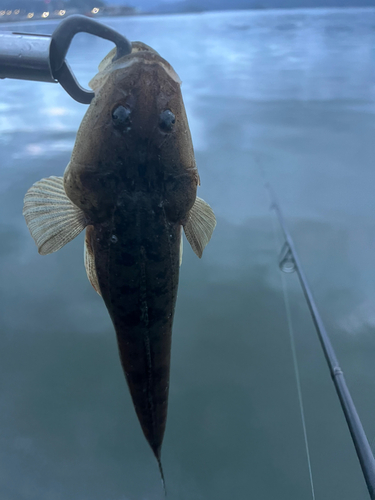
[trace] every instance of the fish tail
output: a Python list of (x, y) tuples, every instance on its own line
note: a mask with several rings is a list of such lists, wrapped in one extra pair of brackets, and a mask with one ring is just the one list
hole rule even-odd
[(161, 476), (161, 480), (164, 492), (164, 495), (166, 499), (167, 497), (167, 493), (166, 486), (163, 469), (161, 461), (160, 452), (160, 451), (156, 453), (155, 452), (155, 457), (156, 457), (159, 468), (160, 476)]

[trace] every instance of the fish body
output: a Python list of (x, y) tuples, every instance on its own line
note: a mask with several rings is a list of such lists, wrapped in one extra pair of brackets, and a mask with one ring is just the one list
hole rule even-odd
[(110, 221), (87, 227), (86, 246), (90, 246), (95, 257), (95, 267), (100, 290), (114, 325), (116, 332), (121, 361), (136, 411), (144, 433), (156, 456), (160, 458), (160, 450), (166, 423), (172, 326), (177, 293), (179, 270), (179, 256), (181, 240), (181, 228), (179, 224), (168, 221), (164, 208), (154, 201), (136, 193), (131, 197), (125, 195), (121, 197), (121, 206), (116, 209)]
[(89, 83), (96, 94), (80, 126), (71, 158), (63, 177), (44, 178), (30, 188), (25, 197), (23, 214), (41, 255), (54, 252), (71, 240), (85, 228), (85, 265), (88, 277), (95, 290), (102, 296), (115, 328), (121, 361), (137, 415), (145, 435), (161, 467), (160, 456), (167, 415), (172, 327), (175, 308), (182, 251), (182, 227), (195, 253), (200, 257), (217, 223), (211, 208), (196, 195), (199, 178), (188, 124), (178, 78), (172, 67), (151, 48), (139, 42), (133, 42), (133, 53), (113, 62), (113, 51), (101, 62), (98, 75)]

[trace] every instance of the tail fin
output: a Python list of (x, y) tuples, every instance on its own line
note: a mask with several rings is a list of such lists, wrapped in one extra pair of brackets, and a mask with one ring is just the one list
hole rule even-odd
[(164, 494), (165, 498), (167, 498), (167, 493), (164, 475), (162, 464), (161, 462), (160, 451), (154, 453), (157, 460), (159, 468), (160, 475), (161, 477), (161, 481), (163, 486)]

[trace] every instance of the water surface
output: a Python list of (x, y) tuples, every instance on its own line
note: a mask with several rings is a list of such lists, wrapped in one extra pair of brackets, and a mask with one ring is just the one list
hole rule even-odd
[[(132, 39), (148, 43), (173, 65), (181, 79), (202, 185), (198, 193), (214, 207), (219, 224), (201, 262), (185, 243), (173, 340), (170, 404), (163, 456), (170, 500), (310, 499), (311, 493), (277, 257), (282, 242), (270, 208), (259, 167), (264, 168), (277, 193), (312, 288), (371, 443), (375, 445), (375, 167), (375, 9), (268, 11), (120, 18), (102, 20)], [(58, 85), (5, 80), (0, 82), (0, 461), (0, 497), (5, 500), (104, 500), (158, 500), (163, 498), (156, 463), (139, 428), (119, 363), (114, 332), (104, 306), (84, 275), (82, 235), (56, 254), (40, 257), (22, 218), (22, 201), (27, 188), (42, 177), (62, 174), (69, 159), (76, 132), (86, 107), (71, 100)], [(353, 500), (367, 495), (355, 453), (296, 277), (289, 274), (287, 280), (298, 353), (316, 498)], [(78, 35), (67, 56), (82, 83), (87, 84), (111, 44), (87, 35)], [(41, 22), (18, 25), (14, 29), (52, 33), (55, 23)]]

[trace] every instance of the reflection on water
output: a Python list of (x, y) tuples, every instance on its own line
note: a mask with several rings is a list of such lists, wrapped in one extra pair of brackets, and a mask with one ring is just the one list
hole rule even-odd
[[(375, 324), (375, 226), (374, 119), (375, 85), (374, 81), (375, 10), (316, 10), (310, 11), (274, 11), (109, 19), (105, 22), (132, 39), (150, 44), (172, 63), (183, 82), (183, 90), (202, 181), (200, 195), (212, 205), (218, 217), (218, 226), (201, 262), (185, 245), (173, 342), (170, 406), (163, 458), (170, 499), (186, 500), (268, 499), (309, 499), (309, 482), (277, 260), (282, 243), (275, 247), (272, 218), (258, 165), (265, 167), (279, 198), (317, 302), (326, 323), (370, 439), (374, 444)], [(58, 85), (2, 80), (0, 84), (0, 256), (0, 498), (154, 500), (163, 498), (157, 467), (135, 417), (117, 355), (115, 337), (106, 310), (88, 282), (83, 268), (82, 235), (56, 254), (39, 257), (22, 217), (22, 199), (29, 186), (43, 176), (63, 175), (85, 107), (71, 100)], [(288, 281), (304, 398), (316, 497), (345, 500), (367, 496), (355, 454), (295, 275), (289, 275)], [(87, 84), (111, 44), (85, 35), (78, 35), (68, 57), (81, 82)], [(18, 25), (17, 30), (53, 32), (54, 23)]]

